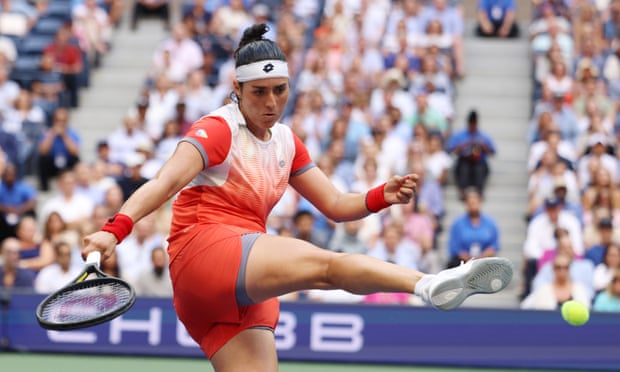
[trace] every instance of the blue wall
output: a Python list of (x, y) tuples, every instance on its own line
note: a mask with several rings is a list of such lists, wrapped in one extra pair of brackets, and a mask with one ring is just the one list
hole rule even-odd
[[(461, 309), (450, 312), (443, 312), (427, 308), (389, 306), (283, 303), (276, 339), (281, 360), (331, 361), (427, 365), (532, 368), (555, 368), (593, 370), (620, 370), (620, 314), (593, 314), (589, 323), (581, 327), (568, 326), (561, 318), (559, 312), (542, 312), (513, 310)], [(140, 298), (127, 314), (108, 323), (79, 331), (63, 332), (49, 332), (39, 327), (34, 316), (34, 310), (42, 297), (37, 295), (14, 295), (0, 318), (4, 324), (0, 325), (0, 338), (8, 342), (11, 349), (36, 352), (68, 352), (171, 356), (203, 356), (177, 319), (170, 300)]]

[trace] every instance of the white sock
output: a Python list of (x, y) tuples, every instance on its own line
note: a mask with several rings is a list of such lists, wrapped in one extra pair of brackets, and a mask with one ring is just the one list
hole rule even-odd
[(414, 293), (422, 298), (425, 302), (430, 302), (428, 291), (430, 284), (435, 277), (435, 275), (433, 274), (426, 274), (422, 276), (422, 277), (416, 284), (414, 289)]

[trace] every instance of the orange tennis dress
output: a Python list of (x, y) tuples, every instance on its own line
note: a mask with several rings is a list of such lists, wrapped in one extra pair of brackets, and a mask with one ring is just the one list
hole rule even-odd
[(279, 312), (279, 301), (275, 298), (259, 303), (239, 304), (237, 293), (244, 290), (244, 277), (239, 275), (244, 269), (244, 248), (248, 253), (254, 238), (266, 231), (266, 218), (286, 189), (290, 176), (302, 173), (314, 165), (303, 143), (285, 124), (277, 123), (271, 130), (271, 138), (267, 141), (258, 140), (247, 128), (237, 104), (233, 103), (222, 107), (194, 123), (182, 140), (194, 145), (202, 155), (204, 168), (179, 194), (173, 205), (172, 225), (169, 240), (170, 272), (174, 290), (174, 306), (179, 318), (189, 333), (209, 358), (229, 340), (244, 329), (257, 327), (276, 328)]

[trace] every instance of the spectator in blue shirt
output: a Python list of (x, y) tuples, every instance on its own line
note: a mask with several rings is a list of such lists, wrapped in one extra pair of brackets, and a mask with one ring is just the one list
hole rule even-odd
[(69, 127), (69, 113), (67, 109), (63, 108), (58, 108), (54, 113), (54, 118), (52, 126), (44, 134), (39, 144), (39, 185), (41, 190), (45, 191), (49, 190), (49, 181), (63, 170), (72, 168), (79, 160), (79, 152), (80, 138), (77, 132)]
[(519, 36), (519, 29), (515, 21), (516, 17), (516, 13), (515, 0), (479, 0), (478, 5), (478, 10), (477, 14), (478, 24), (476, 28), (476, 33), (478, 36), (487, 37), (514, 38)]
[(594, 311), (603, 312), (620, 312), (620, 269), (616, 269), (610, 282), (606, 290), (599, 293), (596, 297), (594, 301), (593, 308)]
[(478, 129), (478, 116), (477, 111), (473, 110), (468, 114), (467, 128), (453, 134), (449, 139), (447, 145), (447, 152), (456, 154), (457, 158), (455, 172), (456, 182), (461, 194), (461, 199), (464, 199), (464, 190), (470, 187), (475, 187), (481, 195), (483, 193), (485, 184), (489, 173), (488, 156), (495, 154), (496, 150), (492, 139)]
[(36, 190), (29, 184), (17, 178), (17, 170), (14, 164), (8, 163), (2, 175), (2, 179), (0, 183), (0, 240), (10, 236), (15, 236), (15, 228), (21, 217), (28, 214), (34, 215), (36, 206), (37, 198)]
[(13, 289), (34, 290), (34, 280), (36, 275), (33, 271), (19, 267), (19, 261), (20, 241), (13, 237), (9, 237), (2, 241), (0, 249), (0, 254), (2, 258), (2, 264), (0, 267), (0, 289)]
[(465, 262), (473, 258), (480, 257), (488, 257), (495, 256), (500, 249), (499, 238), (500, 233), (497, 224), (493, 218), (488, 215), (481, 212), (481, 196), (475, 188), (466, 189), (465, 196), (465, 201), (466, 213), (454, 220), (450, 229), (448, 244), (449, 254), (449, 260), (447, 266), (452, 267), (459, 266), (461, 261)]

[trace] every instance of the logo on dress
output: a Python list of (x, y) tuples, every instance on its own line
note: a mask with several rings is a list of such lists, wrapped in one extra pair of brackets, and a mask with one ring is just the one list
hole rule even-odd
[(197, 129), (195, 133), (196, 136), (204, 138), (208, 138), (207, 132), (203, 129)]
[(270, 63), (266, 64), (263, 68), (263, 71), (266, 73), (268, 73), (274, 70), (274, 65)]

